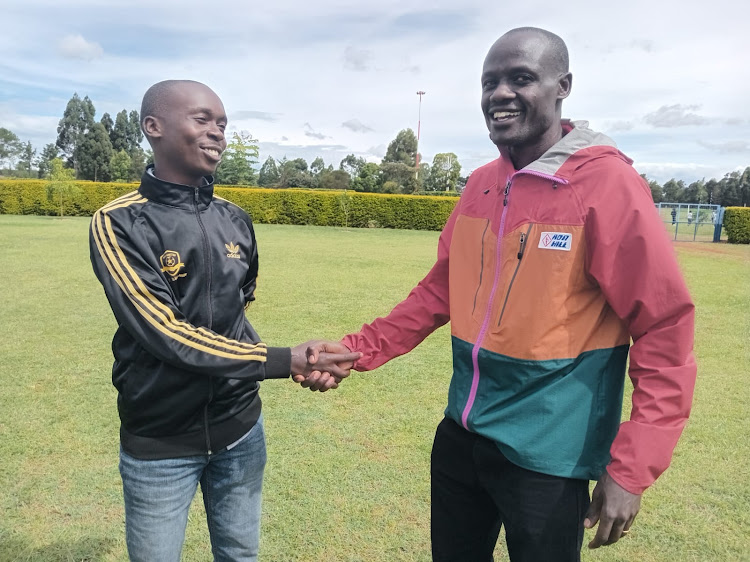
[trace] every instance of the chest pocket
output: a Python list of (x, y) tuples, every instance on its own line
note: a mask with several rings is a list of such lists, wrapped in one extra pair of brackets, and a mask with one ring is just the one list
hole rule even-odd
[[(515, 241), (521, 255), (520, 260), (514, 255), (516, 262), (503, 273), (508, 282), (501, 284), (506, 292), (495, 296), (500, 300), (492, 329), (492, 347), (514, 357), (537, 358), (539, 354), (546, 355), (553, 349), (562, 354), (552, 357), (567, 357), (570, 349), (570, 335), (577, 318), (586, 313), (593, 298), (597, 298), (599, 293), (585, 275), (585, 244), (582, 226), (532, 224), (520, 229), (519, 237)], [(524, 231), (527, 233), (522, 243), (520, 239)]]

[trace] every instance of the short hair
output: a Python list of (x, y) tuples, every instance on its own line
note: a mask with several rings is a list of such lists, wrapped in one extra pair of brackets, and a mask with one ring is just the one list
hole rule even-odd
[(199, 82), (188, 80), (166, 80), (157, 83), (151, 86), (144, 95), (141, 106), (140, 120), (141, 128), (143, 128), (143, 121), (148, 116), (161, 116), (164, 108), (168, 104), (169, 96), (174, 89), (179, 85), (189, 83), (203, 85)]
[(504, 36), (519, 33), (527, 33), (534, 34), (542, 38), (547, 44), (547, 54), (550, 58), (560, 74), (565, 74), (569, 72), (569, 55), (567, 47), (564, 41), (557, 35), (544, 29), (533, 27), (520, 27), (511, 30), (504, 34)]

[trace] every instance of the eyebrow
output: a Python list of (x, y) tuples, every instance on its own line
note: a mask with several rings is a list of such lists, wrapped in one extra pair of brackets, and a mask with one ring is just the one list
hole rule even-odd
[[(212, 110), (208, 108), (200, 107), (195, 107), (197, 108), (192, 108), (189, 112), (190, 114), (194, 114), (203, 113), (213, 116), (214, 114)], [(227, 116), (222, 114), (219, 118), (219, 120), (227, 122)]]

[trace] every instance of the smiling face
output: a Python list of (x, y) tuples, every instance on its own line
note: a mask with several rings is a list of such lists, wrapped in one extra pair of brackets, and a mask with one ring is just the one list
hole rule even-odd
[(562, 132), (560, 121), (562, 100), (569, 95), (573, 76), (556, 59), (549, 40), (542, 35), (531, 31), (518, 31), (505, 34), (490, 49), (483, 65), (481, 106), (492, 141), (502, 150), (508, 150), (516, 168), (520, 169), (536, 159), (561, 138)]
[(162, 180), (186, 185), (199, 186), (203, 177), (214, 173), (227, 144), (225, 133), (227, 118), (222, 102), (210, 88), (197, 82), (176, 82), (163, 94), (165, 98), (159, 104), (158, 115), (149, 115), (143, 118), (143, 128), (153, 148), (155, 165), (154, 173)]

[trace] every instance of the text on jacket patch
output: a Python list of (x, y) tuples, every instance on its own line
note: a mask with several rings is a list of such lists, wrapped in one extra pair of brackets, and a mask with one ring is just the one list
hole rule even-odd
[(552, 232), (541, 232), (538, 248), (556, 250), (571, 251), (572, 234), (568, 233)]

